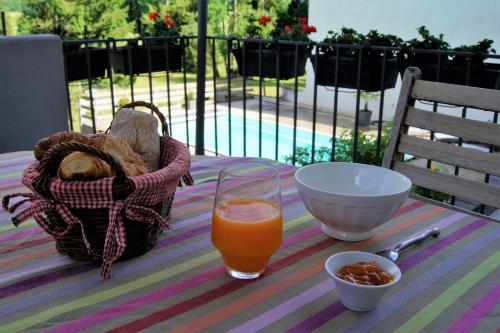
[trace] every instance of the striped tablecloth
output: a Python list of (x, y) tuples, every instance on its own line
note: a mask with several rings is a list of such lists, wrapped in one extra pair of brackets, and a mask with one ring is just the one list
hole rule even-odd
[[(272, 258), (264, 278), (252, 281), (235, 280), (225, 274), (221, 259), (210, 242), (210, 222), (215, 182), (203, 182), (210, 175), (210, 167), (218, 167), (232, 163), (235, 159), (217, 158), (193, 162), (192, 171), (199, 185), (178, 191), (173, 209), (172, 230), (163, 234), (154, 249), (140, 257), (113, 265), (111, 280), (101, 281), (98, 276), (98, 265), (73, 261), (56, 252), (53, 241), (33, 220), (16, 229), (11, 225), (9, 214), (0, 211), (0, 332), (36, 331), (61, 332), (85, 331), (92, 332), (165, 331), (188, 332), (206, 331), (215, 332), (282, 332), (362, 332), (366, 331), (429, 332), (497, 332), (500, 325), (500, 225), (492, 222), (410, 199), (391, 221), (380, 227), (370, 240), (359, 242), (342, 242), (321, 234), (319, 223), (306, 211), (297, 194), (293, 181), (294, 167), (281, 166), (284, 213), (284, 240), (281, 248)], [(386, 294), (382, 303), (374, 312), (358, 313), (346, 309), (340, 302), (333, 283), (328, 277), (323, 267), (326, 257), (341, 251), (354, 250), (376, 251), (389, 247), (427, 227), (443, 228), (440, 239), (431, 239), (405, 252), (398, 262), (403, 274), (400, 283)], [(20, 180), (21, 172), (32, 159), (31, 152), (0, 155), (0, 195), (23, 190)]]

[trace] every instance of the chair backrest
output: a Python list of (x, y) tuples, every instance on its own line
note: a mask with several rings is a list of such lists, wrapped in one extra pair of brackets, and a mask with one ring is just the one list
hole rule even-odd
[[(409, 161), (405, 161), (404, 154), (427, 160), (437, 161), (449, 165), (475, 171), (485, 175), (500, 176), (500, 153), (489, 153), (500, 148), (500, 124), (463, 118), (435, 112), (421, 109), (415, 107), (415, 101), (425, 101), (496, 112), (500, 112), (500, 90), (493, 90), (434, 82), (420, 80), (421, 74), (419, 68), (408, 68), (404, 76), (389, 142), (384, 155), (383, 166), (401, 172), (410, 178), (414, 184), (432, 190), (442, 192), (466, 201), (500, 208), (500, 187), (467, 177), (462, 177), (454, 171), (446, 173), (433, 170), (428, 165), (420, 167)], [(475, 145), (481, 144), (489, 148), (484, 151), (462, 147), (461, 144), (452, 144), (431, 140), (431, 135), (425, 138), (407, 135), (410, 127), (426, 130), (432, 133), (441, 133), (465, 140)]]
[(0, 37), (0, 153), (21, 150), (32, 150), (37, 141), (56, 132), (68, 130), (68, 105), (64, 69), (64, 64), (61, 39), (57, 36), (51, 35), (31, 35), (27, 36)]

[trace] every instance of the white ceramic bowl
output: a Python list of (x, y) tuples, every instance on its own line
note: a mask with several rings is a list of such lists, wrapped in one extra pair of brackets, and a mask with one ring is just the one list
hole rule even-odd
[(393, 170), (369, 165), (354, 163), (332, 162), (334, 163), (320, 163), (306, 166), (297, 170), (295, 176), (298, 192), (310, 213), (322, 222), (322, 231), (328, 235), (341, 240), (356, 241), (367, 239), (373, 235), (373, 228), (389, 220), (392, 216), (402, 205), (407, 198), (412, 185), (410, 180), (405, 176)]
[[(329, 257), (325, 263), (325, 268), (335, 283), (337, 292), (339, 293), (340, 299), (343, 305), (352, 310), (361, 312), (374, 310), (377, 307), (386, 291), (398, 282), (401, 277), (401, 272), (397, 265), (391, 261), (380, 256), (371, 253), (354, 251), (342, 252)], [(387, 284), (378, 286), (362, 285), (355, 284), (344, 280), (335, 275), (344, 265), (352, 265), (362, 261), (367, 262), (375, 260), (380, 268), (395, 276), (394, 280)]]

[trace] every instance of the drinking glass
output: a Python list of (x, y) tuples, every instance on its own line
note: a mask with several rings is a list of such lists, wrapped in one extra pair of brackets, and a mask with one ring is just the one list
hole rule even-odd
[(282, 240), (282, 217), (280, 180), (278, 170), (272, 162), (257, 160), (249, 160), (244, 162), (233, 164), (221, 170), (219, 175), (213, 212), (211, 237), (214, 245), (220, 253), (224, 261), (227, 273), (233, 277), (241, 279), (253, 279), (262, 275), (272, 254), (280, 247)]

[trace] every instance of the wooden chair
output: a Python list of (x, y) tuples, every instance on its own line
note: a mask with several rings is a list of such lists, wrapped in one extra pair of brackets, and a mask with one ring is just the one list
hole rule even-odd
[(397, 171), (409, 177), (414, 184), (428, 189), (442, 192), (466, 201), (482, 204), (493, 207), (500, 208), (500, 186), (465, 178), (452, 172), (445, 173), (418, 166), (410, 161), (404, 161), (404, 153), (419, 158), (440, 162), (445, 164), (479, 172), (486, 175), (500, 176), (500, 153), (493, 153), (464, 148), (459, 145), (435, 141), (424, 138), (408, 135), (408, 128), (413, 127), (433, 132), (446, 134), (465, 140), (474, 144), (484, 144), (497, 150), (500, 148), (500, 124), (486, 122), (468, 119), (420, 109), (415, 107), (416, 100), (425, 101), (496, 112), (500, 112), (500, 90), (493, 90), (434, 82), (420, 80), (422, 74), (418, 68), (408, 68), (405, 72), (398, 102), (396, 108), (394, 122), (389, 142), (384, 155), (383, 166)]

